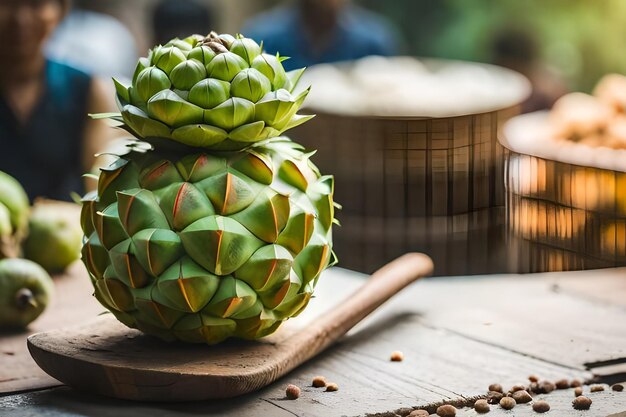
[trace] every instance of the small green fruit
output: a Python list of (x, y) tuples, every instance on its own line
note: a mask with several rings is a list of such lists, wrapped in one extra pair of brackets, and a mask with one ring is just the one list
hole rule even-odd
[(82, 233), (80, 225), (80, 217), (77, 205), (69, 203), (38, 201), (33, 208), (29, 223), (29, 234), (23, 244), (24, 257), (37, 263), (51, 273), (63, 271), (73, 262), (79, 258), (82, 245)]
[(39, 316), (47, 306), (54, 287), (53, 281), (43, 268), (32, 261), (14, 258), (0, 261), (0, 328), (14, 328), (25, 327)]

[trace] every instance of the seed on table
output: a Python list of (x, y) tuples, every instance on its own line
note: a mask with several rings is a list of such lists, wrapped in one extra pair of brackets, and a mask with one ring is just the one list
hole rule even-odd
[(502, 393), (503, 393), (503, 389), (502, 385), (498, 384), (491, 384), (490, 386), (489, 384), (488, 390), (491, 391)]
[(503, 397), (500, 401), (499, 403), (502, 408), (508, 410), (509, 410), (515, 407), (516, 403), (516, 402), (513, 398), (509, 397)]
[(404, 357), (403, 353), (399, 351), (395, 351), (391, 353), (390, 360), (396, 362), (403, 361)]
[(528, 378), (530, 382), (535, 382), (535, 383), (539, 381), (539, 378), (535, 375), (530, 375)]
[(585, 396), (579, 396), (574, 399), (572, 403), (574, 409), (581, 410), (588, 410), (592, 404), (592, 400), (589, 398)]
[(582, 385), (582, 381), (578, 380), (579, 379), (575, 379), (571, 381), (570, 386), (572, 388), (581, 387)]
[(624, 390), (624, 386), (621, 384), (615, 384), (611, 387), (613, 391), (622, 392)]
[(554, 383), (548, 381), (544, 381), (539, 384), (539, 393), (546, 393), (546, 394), (550, 393), (556, 389), (556, 387)]
[(577, 397), (582, 395), (583, 391), (582, 387), (576, 387), (574, 391), (575, 396)]
[(526, 388), (524, 385), (518, 384), (513, 386), (512, 386), (510, 390), (508, 391), (511, 392), (511, 393), (523, 390), (527, 389)]
[(536, 382), (531, 382), (529, 385), (528, 390), (529, 392), (536, 393), (540, 393), (540, 387), (538, 383)]
[(429, 417), (430, 415), (431, 414), (427, 411), (422, 409), (417, 409), (419, 410), (414, 410), (407, 416), (410, 417)]
[(329, 392), (334, 392), (339, 390), (338, 384), (337, 384), (333, 382), (326, 384), (326, 391)]
[(292, 384), (289, 384), (286, 389), (286, 397), (291, 400), (294, 400), (300, 397), (301, 391), (299, 387)]
[(519, 390), (521, 391), (517, 391), (512, 394), (512, 398), (517, 402), (515, 403), (519, 404), (527, 403), (533, 400), (531, 396), (528, 392), (524, 390)]
[(455, 407), (451, 405), (442, 405), (437, 408), (436, 413), (438, 416), (443, 417), (452, 417), (456, 416), (456, 411), (457, 411)]
[(324, 387), (326, 386), (326, 382), (325, 377), (321, 376), (317, 376), (313, 378), (312, 382), (312, 386), (317, 388)]
[(478, 413), (482, 414), (487, 413), (490, 411), (490, 407), (486, 399), (478, 399), (474, 404), (474, 410)]
[(534, 403), (533, 403), (532, 407), (535, 412), (540, 413), (544, 413), (550, 410), (550, 405), (545, 401), (541, 400)]
[(555, 382), (555, 385), (557, 389), (566, 389), (570, 387), (570, 384), (568, 380), (566, 379), (562, 379)]
[(500, 392), (494, 391), (489, 391), (487, 395), (487, 402), (490, 404), (498, 404), (501, 399), (502, 399), (504, 395)]
[(604, 391), (604, 387), (600, 385), (592, 385), (590, 388), (590, 392), (597, 392)]

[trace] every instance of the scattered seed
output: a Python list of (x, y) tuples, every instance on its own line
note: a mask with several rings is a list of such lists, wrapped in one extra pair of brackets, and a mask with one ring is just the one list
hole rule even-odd
[(574, 409), (581, 410), (585, 410), (589, 409), (592, 403), (591, 399), (585, 396), (579, 396), (574, 399), (572, 403)]
[(534, 402), (532, 406), (533, 410), (538, 413), (544, 413), (550, 410), (550, 406), (546, 401), (540, 400), (541, 401)]
[(604, 391), (604, 387), (601, 385), (592, 385), (590, 388), (590, 392), (597, 392)]
[(474, 404), (474, 408), (476, 412), (482, 414), (487, 413), (490, 411), (490, 407), (486, 399), (478, 399)]
[(312, 386), (317, 388), (324, 387), (326, 386), (326, 382), (325, 377), (321, 376), (317, 376), (313, 378), (312, 382)]
[(578, 380), (579, 379), (575, 379), (571, 381), (570, 386), (570, 387), (574, 388), (583, 386), (582, 385), (582, 381)]
[(417, 409), (419, 410), (414, 410), (407, 416), (410, 417), (429, 417), (430, 415), (431, 414), (427, 411), (422, 409)]
[(515, 407), (516, 403), (516, 402), (513, 398), (509, 397), (503, 397), (500, 401), (499, 403), (502, 408), (508, 410), (509, 410)]
[(403, 361), (404, 357), (403, 353), (399, 351), (395, 351), (391, 353), (390, 360), (396, 362)]
[(536, 382), (531, 382), (528, 388), (529, 391), (533, 393), (540, 393), (540, 387), (538, 383)]
[(491, 384), (490, 386), (489, 384), (488, 390), (491, 391), (502, 393), (503, 393), (503, 389), (502, 385), (498, 384)]
[(548, 381), (544, 381), (539, 384), (539, 389), (538, 393), (546, 393), (546, 394), (550, 393), (556, 389), (556, 387), (554, 383)]
[(326, 391), (329, 392), (333, 392), (338, 391), (339, 387), (338, 388), (338, 384), (331, 382), (326, 385)]
[(299, 387), (292, 384), (289, 384), (286, 389), (286, 397), (291, 400), (294, 400), (300, 397), (301, 391)]
[(517, 391), (512, 394), (512, 398), (516, 401), (517, 404), (521, 404), (530, 402), (532, 399), (531, 395), (525, 390), (520, 390), (518, 391)]
[(518, 384), (511, 387), (512, 388), (508, 391), (511, 392), (511, 393), (523, 390), (527, 389), (526, 388), (524, 385)]
[(528, 378), (530, 382), (535, 382), (535, 383), (539, 381), (539, 378), (535, 375), (530, 375)]
[(615, 384), (611, 387), (613, 391), (622, 392), (624, 390), (624, 386), (621, 384)]
[(570, 384), (568, 380), (566, 379), (562, 379), (555, 382), (555, 385), (557, 389), (566, 389), (570, 387)]
[(438, 416), (443, 417), (452, 417), (456, 416), (456, 411), (457, 411), (455, 407), (451, 405), (442, 405), (437, 408), (436, 413)]
[(495, 391), (489, 391), (487, 395), (487, 402), (490, 404), (498, 404), (503, 397), (504, 396), (502, 393)]
[(576, 387), (574, 391), (575, 396), (577, 397), (582, 395), (583, 391), (582, 387)]
[(395, 414), (400, 416), (402, 417), (406, 417), (410, 415), (410, 414), (413, 410), (413, 408), (405, 407), (404, 407), (395, 411)]

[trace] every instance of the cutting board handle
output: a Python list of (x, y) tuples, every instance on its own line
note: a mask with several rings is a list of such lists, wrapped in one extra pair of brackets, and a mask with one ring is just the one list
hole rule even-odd
[(284, 365), (289, 366), (293, 361), (293, 367), (289, 367), (287, 371), (318, 354), (332, 344), (373, 311), (402, 289), (420, 278), (430, 275), (433, 270), (433, 262), (428, 256), (420, 253), (408, 253), (387, 264), (373, 274), (362, 287), (357, 290), (339, 305), (325, 314), (309, 326), (293, 336), (289, 354), (290, 358), (284, 358)]

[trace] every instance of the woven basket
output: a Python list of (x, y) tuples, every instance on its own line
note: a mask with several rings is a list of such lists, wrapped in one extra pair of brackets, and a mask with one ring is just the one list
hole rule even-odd
[[(484, 103), (480, 103), (481, 112), (472, 112), (471, 107), (463, 114), (419, 117), (341, 114), (317, 107), (311, 109), (318, 117), (293, 131), (293, 137), (307, 147), (317, 149), (314, 160), (322, 172), (335, 174), (335, 198), (344, 208), (337, 214), (342, 224), (335, 234), (335, 247), (343, 267), (370, 272), (391, 259), (407, 251), (424, 251), (434, 258), (436, 268), (435, 274), (495, 272), (502, 269), (500, 265), (490, 265), (487, 259), (490, 244), (483, 245), (484, 254), (473, 253), (472, 242), (477, 238), (487, 240), (494, 227), (502, 228), (504, 217), (477, 213), (504, 206), (504, 155), (496, 134), (505, 121), (518, 113), (518, 105), (528, 92), (524, 81), (520, 83), (517, 74), (510, 74), (517, 82), (512, 87), (520, 90), (515, 99), (503, 106), (484, 111)], [(504, 71), (493, 66), (487, 70)]]

